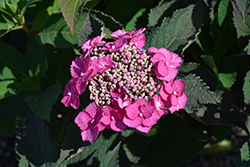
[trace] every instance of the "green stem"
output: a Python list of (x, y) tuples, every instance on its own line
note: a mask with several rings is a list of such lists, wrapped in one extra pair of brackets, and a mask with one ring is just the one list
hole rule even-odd
[(24, 23), (22, 26), (22, 29), (30, 35), (32, 36), (33, 35), (29, 29)]

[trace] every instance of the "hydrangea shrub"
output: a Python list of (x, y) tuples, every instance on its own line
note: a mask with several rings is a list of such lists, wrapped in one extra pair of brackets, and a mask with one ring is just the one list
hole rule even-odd
[(162, 115), (167, 114), (166, 108), (172, 113), (180, 109), (184, 109), (187, 102), (187, 96), (183, 91), (185, 87), (185, 83), (180, 79), (174, 80), (178, 73), (178, 68), (181, 64), (182, 60), (180, 56), (163, 48), (158, 49), (154, 47), (150, 47), (148, 51), (142, 48), (145, 44), (145, 33), (144, 35), (145, 27), (137, 30), (135, 29), (130, 32), (122, 30), (118, 30), (109, 35), (116, 40), (107, 43), (103, 39), (106, 34), (88, 40), (82, 45), (83, 55), (72, 61), (70, 71), (72, 77), (65, 87), (63, 99), (61, 101), (66, 107), (71, 106), (77, 110), (79, 106), (79, 96), (85, 91), (87, 85), (90, 92), (90, 99), (95, 102), (90, 103), (84, 111), (81, 111), (75, 119), (75, 123), (80, 127), (83, 141), (89, 140), (92, 144), (98, 136), (98, 133), (106, 128), (111, 129), (118, 132), (122, 131), (128, 127), (131, 127), (145, 133), (149, 132), (153, 125), (155, 125)]
[[(49, 166), (53, 167), (66, 166), (122, 166), (179, 166), (203, 149), (215, 155), (214, 146), (223, 152), (225, 148), (233, 150), (232, 141), (224, 139), (235, 127), (239, 127), (243, 136), (249, 136), (248, 117), (250, 109), (250, 83), (249, 4), (248, 0), (223, 0), (219, 1), (199, 0), (188, 1), (184, 0), (128, 0), (124, 1), (116, 0), (97, 1), (93, 0), (5, 0), (0, 2), (0, 107), (0, 136), (15, 138), (15, 151), (19, 166)], [(242, 147), (235, 162), (235, 166), (249, 166), (249, 146), (247, 141)], [(220, 145), (227, 142), (227, 147)]]

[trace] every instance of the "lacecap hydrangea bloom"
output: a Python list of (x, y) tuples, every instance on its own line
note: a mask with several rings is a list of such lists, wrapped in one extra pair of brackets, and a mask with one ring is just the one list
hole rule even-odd
[(112, 33), (111, 37), (115, 39), (113, 42), (105, 42), (103, 39), (105, 34), (96, 37), (85, 42), (81, 48), (84, 54), (72, 61), (70, 72), (72, 77), (65, 87), (63, 94), (63, 98), (61, 101), (66, 107), (71, 106), (75, 109), (79, 109), (79, 96), (86, 90), (87, 86), (90, 93), (90, 98), (93, 102), (88, 105), (85, 110), (80, 112), (74, 120), (81, 130), (82, 140), (93, 142), (98, 136), (99, 132), (107, 128), (118, 132), (122, 131), (128, 127), (134, 128), (144, 133), (148, 133), (152, 127), (168, 110), (172, 113), (184, 108), (187, 102), (187, 96), (183, 91), (185, 87), (185, 83), (180, 79), (175, 80), (178, 73), (178, 68), (181, 64), (182, 60), (180, 56), (163, 48), (158, 49), (154, 47), (150, 47), (148, 51), (142, 48), (145, 44), (146, 39), (144, 34), (145, 28), (144, 28), (130, 32), (119, 30)]

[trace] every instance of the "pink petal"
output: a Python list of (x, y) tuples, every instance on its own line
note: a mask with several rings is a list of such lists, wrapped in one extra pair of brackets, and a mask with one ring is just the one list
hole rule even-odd
[(139, 105), (136, 103), (134, 103), (125, 108), (126, 114), (129, 119), (133, 120), (137, 118), (140, 112), (139, 109)]
[(162, 76), (168, 76), (170, 72), (169, 73), (169, 68), (165, 65), (163, 61), (161, 61), (163, 60), (159, 61), (156, 68), (157, 68), (158, 73)]
[[(162, 52), (156, 52), (158, 53), (154, 54), (154, 56), (150, 59), (152, 63), (153, 61), (154, 64), (162, 60), (163, 61), (165, 61), (165, 57), (164, 54), (160, 53)], [(155, 50), (153, 49), (152, 49), (153, 51)]]
[(185, 88), (185, 84), (183, 80), (179, 79), (175, 80), (172, 84), (173, 91), (174, 90), (178, 92), (182, 92)]
[(137, 127), (142, 124), (142, 118), (138, 117), (136, 119), (132, 120), (125, 116), (123, 119), (124, 124), (130, 127), (136, 128)]
[(182, 58), (178, 55), (172, 52), (171, 51), (172, 57), (172, 59), (170, 63), (169, 63), (171, 67), (179, 67), (180, 66), (182, 62)]
[(116, 121), (112, 121), (110, 125), (110, 128), (115, 131), (117, 132), (121, 132), (123, 130), (127, 128), (127, 127), (122, 121), (118, 120)]
[(168, 68), (169, 72), (170, 73), (166, 76), (160, 77), (162, 78), (158, 77), (158, 78), (163, 80), (166, 81), (170, 82), (170, 81), (174, 80), (178, 73), (178, 69), (176, 68)]
[(171, 95), (171, 102), (172, 106), (176, 106), (178, 103), (178, 99), (175, 95)]
[(141, 125), (136, 128), (136, 129), (142, 132), (147, 133), (149, 132), (152, 127), (153, 126), (148, 127)]
[(89, 128), (88, 121), (89, 123), (92, 119), (89, 114), (84, 111), (81, 111), (77, 116), (74, 121), (75, 121), (75, 122), (81, 130), (87, 130), (85, 129)]
[(86, 81), (84, 82), (82, 82), (75, 85), (75, 87), (77, 91), (77, 92), (80, 96), (86, 89), (87, 83), (89, 82)]
[(69, 107), (70, 103), (71, 103), (70, 98), (72, 97), (68, 96), (64, 96), (62, 100), (60, 101), (67, 107)]
[(150, 52), (155, 53), (159, 50), (155, 47), (150, 47), (148, 50)]
[(98, 138), (99, 130), (98, 132), (97, 128), (93, 129), (88, 129), (84, 131), (81, 132), (82, 140), (85, 141), (89, 140), (92, 145), (95, 139), (96, 141), (97, 136)]

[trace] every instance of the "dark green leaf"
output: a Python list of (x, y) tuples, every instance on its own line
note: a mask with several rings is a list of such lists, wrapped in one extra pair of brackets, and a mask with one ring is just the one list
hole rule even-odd
[(29, 50), (30, 58), (29, 62), (30, 66), (30, 69), (32, 73), (32, 76), (38, 76), (39, 78), (43, 77), (46, 71), (47, 66), (46, 63), (47, 58), (49, 53), (47, 47), (45, 45), (41, 45), (34, 39), (32, 39), (29, 46)]
[(119, 166), (118, 163), (118, 153), (120, 148), (121, 142), (119, 142), (116, 147), (112, 150), (107, 152), (106, 154), (102, 154), (102, 155), (98, 157), (98, 160), (100, 160), (100, 165), (98, 166), (103, 167), (115, 167)]
[(4, 43), (0, 42), (0, 48), (1, 52), (0, 57), (0, 72), (2, 72), (4, 67), (7, 66), (11, 71), (11, 72), (15, 77), (16, 78), (24, 78), (28, 76), (27, 73), (27, 63), (25, 60), (16, 49), (11, 46)]
[(244, 83), (243, 87), (244, 99), (245, 97), (244, 101), (246, 104), (250, 104), (250, 71), (248, 71), (245, 78), (244, 79)]
[(58, 81), (63, 86), (69, 81), (71, 77), (70, 72), (70, 67), (72, 60), (74, 60), (76, 56), (72, 48), (65, 49), (61, 49), (51, 48), (51, 51), (48, 57), (47, 62), (47, 68), (46, 75), (51, 84), (56, 84)]
[(185, 92), (188, 98), (188, 101), (186, 105), (185, 109), (188, 113), (192, 113), (194, 108), (198, 106), (198, 105), (210, 103), (216, 104), (218, 102), (211, 91), (209, 91), (207, 86), (205, 86), (205, 85), (200, 78), (195, 76), (196, 75), (190, 75), (184, 78), (183, 79), (183, 80), (185, 83), (186, 84), (184, 92)]
[(146, 166), (154, 167), (155, 166), (166, 166), (171, 167), (175, 167), (186, 161), (191, 157), (201, 150), (208, 141), (208, 137), (201, 131), (196, 130), (192, 129), (185, 124), (181, 119), (181, 118), (174, 115), (166, 115), (161, 118), (158, 122), (159, 127), (158, 134), (155, 138), (151, 143), (149, 148), (146, 151), (139, 162)]
[(217, 98), (220, 103), (216, 104), (207, 104), (196, 108), (195, 112), (194, 112), (199, 119), (206, 124), (211, 125), (224, 125), (237, 126), (243, 129), (248, 133), (248, 131), (244, 122), (244, 116), (239, 110), (236, 103), (233, 98), (231, 93), (229, 91), (225, 90), (223, 91), (219, 91), (215, 93)]
[[(138, 15), (138, 11), (142, 11), (142, 9), (146, 9), (150, 7), (153, 1), (151, 0), (143, 0), (145, 1), (137, 0), (130, 0), (122, 1), (118, 0), (114, 0), (110, 2), (104, 12), (112, 16), (117, 20), (123, 24), (123, 25), (127, 25), (128, 23), (134, 19), (135, 19), (136, 15)], [(104, 19), (103, 21), (105, 22)], [(130, 26), (129, 28), (131, 28)]]
[(27, 95), (25, 99), (32, 109), (40, 118), (45, 119), (49, 122), (50, 122), (50, 117), (51, 109), (54, 104), (58, 98), (59, 95), (62, 91), (60, 84), (50, 86), (44, 93), (34, 92), (32, 92)]
[(79, 31), (78, 36), (78, 45), (81, 46), (90, 38), (93, 38), (99, 35), (101, 35), (103, 26), (104, 26), (104, 22), (103, 24), (100, 20), (98, 20), (91, 16), (92, 15), (88, 13), (85, 20), (84, 21), (82, 26)]
[(15, 134), (24, 120), (25, 120), (28, 114), (31, 110), (27, 103), (24, 100), (25, 95), (21, 94), (19, 94), (17, 95), (8, 97), (1, 100), (0, 101), (1, 110), (0, 111), (0, 135), (3, 136), (7, 136)]
[(16, 136), (16, 152), (20, 155), (25, 156), (29, 162), (35, 166), (41, 166), (43, 165), (48, 167), (53, 166), (52, 164), (56, 161), (59, 156), (59, 149), (56, 148), (51, 142), (48, 135), (48, 128), (45, 124), (44, 120), (39, 118), (36, 114), (32, 113), (30, 113), (23, 125), (18, 132)]
[(190, 6), (184, 9), (176, 11), (171, 18), (172, 19), (164, 19), (160, 27), (147, 32), (146, 34), (146, 38), (145, 49), (147, 49), (152, 46), (159, 48), (163, 47), (173, 52), (176, 52), (177, 54), (181, 54), (185, 46), (191, 43), (196, 37), (195, 37), (199, 32), (200, 27), (201, 27), (203, 22), (204, 16), (201, 5), (194, 6), (196, 5), (190, 5)]
[(67, 0), (58, 0), (58, 6), (60, 9), (68, 26), (70, 29), (72, 36), (76, 33), (74, 32), (78, 23), (80, 19), (81, 9), (82, 9), (84, 5), (88, 0), (75, 0), (71, 1)]
[(21, 3), (22, 8), (23, 7), (28, 6), (34, 3), (38, 2), (42, 2), (42, 0), (22, 0)]

